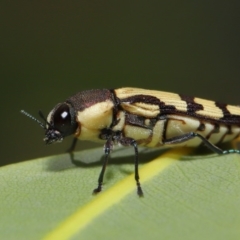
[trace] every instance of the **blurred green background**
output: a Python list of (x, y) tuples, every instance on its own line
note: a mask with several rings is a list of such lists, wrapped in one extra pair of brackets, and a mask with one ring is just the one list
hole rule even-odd
[[(236, 104), (240, 103), (239, 93), (240, 67), (240, 1), (141, 1), (28, 1), (4, 1), (0, 2), (0, 28), (1, 32), (0, 43), (0, 70), (2, 107), (1, 114), (1, 165), (49, 155), (63, 153), (70, 145), (72, 138), (68, 138), (61, 144), (45, 146), (42, 140), (44, 131), (34, 122), (19, 113), (22, 108), (37, 117), (39, 108), (46, 114), (57, 104), (78, 91), (95, 88), (115, 88), (123, 86), (131, 86), (175, 92)], [(90, 147), (89, 143), (78, 143), (78, 149)]]

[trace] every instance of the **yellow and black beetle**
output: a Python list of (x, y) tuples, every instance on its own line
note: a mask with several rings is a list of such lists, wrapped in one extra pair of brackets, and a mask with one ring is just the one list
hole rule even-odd
[(216, 146), (217, 144), (235, 139), (240, 136), (240, 107), (220, 103), (193, 97), (188, 97), (178, 94), (152, 90), (148, 90), (136, 88), (122, 88), (118, 89), (98, 89), (79, 92), (66, 100), (64, 103), (60, 103), (56, 105), (45, 119), (40, 111), (40, 116), (44, 119), (45, 123), (41, 122), (23, 110), (21, 112), (39, 123), (41, 127), (45, 129), (45, 136), (44, 141), (48, 144), (56, 142), (61, 142), (66, 136), (71, 135), (75, 136), (71, 150), (74, 150), (76, 139), (96, 141), (104, 142), (105, 159), (98, 181), (98, 187), (92, 192), (97, 193), (101, 191), (104, 174), (110, 152), (114, 144), (118, 143), (124, 146), (132, 146), (135, 151), (135, 178), (137, 186), (137, 192), (139, 196), (143, 195), (139, 180), (138, 167), (138, 146), (153, 147), (169, 147), (182, 146), (195, 147), (203, 143), (213, 151), (219, 154), (236, 153), (240, 153), (240, 150), (223, 150)]

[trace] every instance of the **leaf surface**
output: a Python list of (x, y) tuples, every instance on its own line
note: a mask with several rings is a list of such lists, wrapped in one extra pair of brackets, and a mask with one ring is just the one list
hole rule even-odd
[(222, 156), (212, 155), (199, 156), (189, 155), (189, 150), (172, 150), (162, 153), (142, 150), (140, 157), (140, 178), (145, 196), (141, 199), (137, 195), (133, 172), (134, 166), (133, 150), (124, 148), (114, 151), (106, 171), (103, 193), (93, 197), (91, 192), (97, 185), (97, 180), (101, 167), (102, 148), (78, 152), (74, 154), (74, 160), (81, 166), (77, 167), (71, 163), (69, 154), (48, 157), (11, 165), (0, 168), (1, 193), (0, 198), (1, 205), (0, 226), (0, 239), (131, 239), (240, 239), (240, 156), (235, 154)]

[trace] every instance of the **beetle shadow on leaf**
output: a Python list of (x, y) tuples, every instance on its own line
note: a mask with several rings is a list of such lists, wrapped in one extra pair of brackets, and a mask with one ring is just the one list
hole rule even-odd
[[(102, 166), (105, 156), (102, 148), (93, 148), (95, 149), (82, 150), (84, 151), (70, 153), (66, 154), (60, 155), (58, 159), (55, 158), (49, 162), (47, 169), (49, 171), (62, 171), (74, 168), (76, 167), (87, 168)], [(108, 160), (108, 165), (112, 165), (133, 164), (133, 168), (135, 159), (134, 150), (132, 147), (126, 147), (118, 148), (116, 147), (111, 153)], [(164, 153), (166, 150), (154, 148), (139, 148), (139, 153), (138, 158), (140, 164), (148, 162)]]
[[(63, 171), (71, 169), (78, 167), (85, 168), (97, 167), (102, 166), (105, 157), (102, 148), (94, 148), (92, 149), (84, 150), (77, 152), (59, 155), (59, 157), (54, 156), (47, 166), (47, 171)], [(135, 159), (134, 150), (132, 147), (114, 147), (109, 157), (108, 161), (108, 165), (112, 165), (133, 164), (133, 168)], [(195, 149), (189, 154), (180, 156), (181, 161), (191, 161), (198, 160), (202, 158), (212, 158), (214, 154), (217, 158), (219, 155), (212, 152), (205, 146), (201, 146)], [(139, 156), (138, 154), (139, 164), (148, 162), (160, 156), (169, 149), (153, 148), (147, 148), (139, 147)], [(220, 148), (225, 149), (230, 149), (229, 145), (225, 144)], [(126, 171), (125, 169), (121, 171)]]

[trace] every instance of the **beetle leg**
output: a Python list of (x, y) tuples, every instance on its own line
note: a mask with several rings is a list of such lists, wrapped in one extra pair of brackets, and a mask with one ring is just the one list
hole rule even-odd
[(104, 146), (105, 156), (101, 171), (98, 179), (98, 187), (93, 190), (93, 194), (97, 194), (97, 193), (101, 192), (102, 188), (102, 186), (105, 170), (107, 165), (110, 152), (112, 148), (113, 142), (111, 137), (107, 139), (107, 141)]
[(240, 150), (231, 149), (229, 150), (223, 150), (219, 148), (207, 140), (206, 138), (199, 134), (194, 132), (189, 132), (191, 133), (184, 134), (180, 136), (175, 137), (168, 139), (163, 142), (165, 144), (174, 144), (181, 143), (187, 141), (196, 137), (200, 138), (202, 141), (209, 149), (218, 154), (238, 153), (240, 153)]
[(68, 148), (66, 152), (69, 152), (70, 153), (74, 151), (77, 143), (77, 138), (74, 137), (71, 145), (69, 149)]
[(118, 139), (119, 143), (123, 145), (124, 146), (130, 146), (134, 147), (135, 153), (135, 178), (137, 186), (137, 194), (140, 196), (138, 197), (143, 197), (144, 194), (143, 193), (140, 182), (139, 181), (139, 174), (138, 167), (139, 163), (138, 156), (138, 148), (137, 143), (134, 139), (126, 137), (122, 137)]

